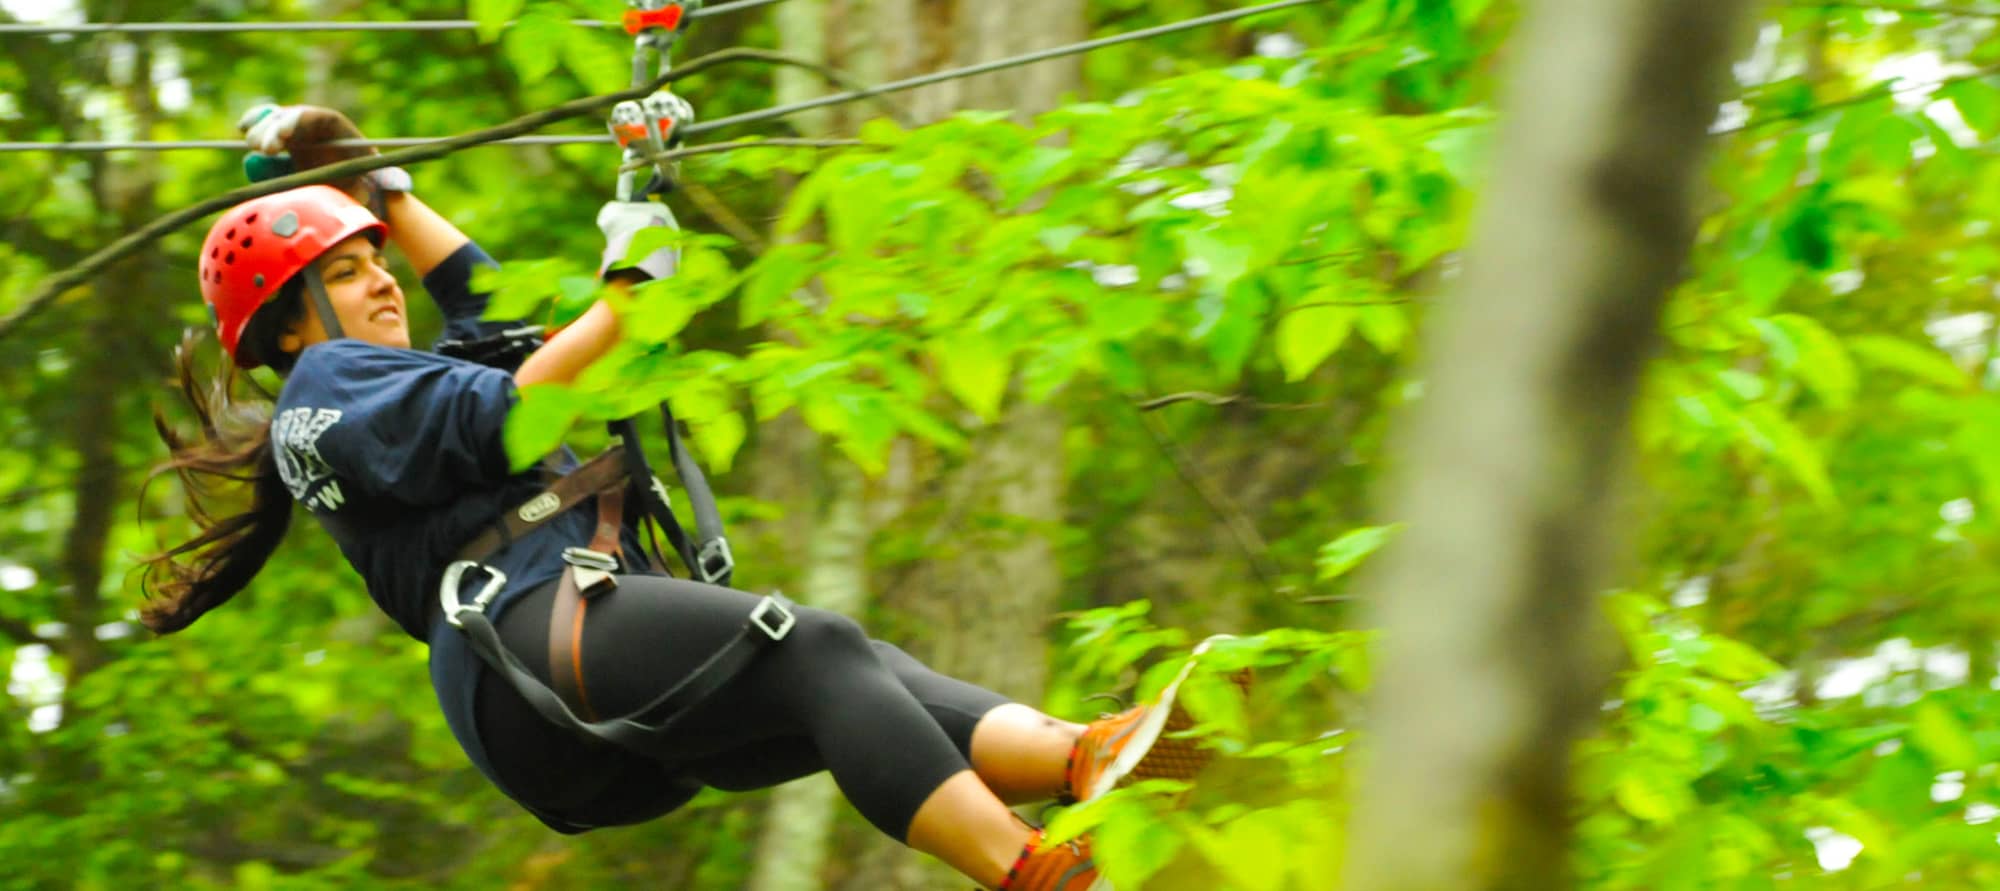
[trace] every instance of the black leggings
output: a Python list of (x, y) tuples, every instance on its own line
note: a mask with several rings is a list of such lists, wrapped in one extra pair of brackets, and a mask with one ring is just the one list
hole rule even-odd
[[(535, 808), (587, 825), (624, 825), (656, 817), (683, 801), (686, 779), (729, 791), (757, 790), (827, 769), (863, 817), (892, 837), (903, 841), (916, 810), (946, 778), (968, 768), (972, 731), (979, 719), (1007, 698), (936, 673), (893, 645), (869, 639), (855, 622), (834, 612), (796, 607), (797, 625), (785, 639), (767, 648), (748, 668), (681, 719), (672, 740), (644, 754), (603, 746), (547, 722), (497, 673), (482, 670), (477, 693), (477, 726), (490, 760), (509, 792)], [(628, 713), (650, 702), (737, 633), (758, 598), (744, 592), (660, 576), (620, 576), (618, 585), (587, 603), (581, 649), (583, 683), (600, 718)], [(498, 627), (503, 640), (546, 683), (549, 621), (554, 583), (525, 595), (507, 609)]]

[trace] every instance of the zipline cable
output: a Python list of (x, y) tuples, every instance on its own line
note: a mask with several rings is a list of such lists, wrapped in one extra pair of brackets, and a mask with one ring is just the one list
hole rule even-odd
[[(0, 23), (0, 36), (48, 36), (78, 34), (193, 34), (286, 32), (291, 33), (336, 32), (439, 32), (477, 29), (481, 23), (471, 20), (408, 20), (401, 21), (149, 22), (114, 23), (104, 22), (65, 24)], [(783, 0), (736, 0), (698, 10), (690, 15), (697, 19), (774, 4)], [(579, 27), (598, 28), (618, 27), (620, 22), (588, 19), (571, 19), (568, 24)]]
[[(465, 148), (522, 135), (557, 121), (596, 111), (628, 99), (641, 98), (674, 81), (727, 62), (771, 59), (752, 50), (726, 50), (695, 60), (641, 88), (575, 100), (518, 118), (502, 125), (390, 153), (357, 158), (305, 172), (260, 182), (170, 213), (133, 232), (64, 271), (43, 278), (12, 313), (0, 318), (0, 338), (39, 312), (65, 292), (90, 280), (105, 268), (144, 246), (217, 210), (254, 198), (291, 188), (345, 178), (379, 168), (435, 159)], [(1118, 44), (1321, 2), (1328, 0), (1284, 0), (1220, 13), (947, 71), (724, 118), (689, 127), (689, 134), (776, 117), (954, 79), (978, 75)], [(41, 150), (60, 150), (61, 143), (43, 143)]]
[[(0, 152), (57, 151), (92, 153), (127, 151), (245, 150), (245, 143), (241, 138), (233, 140), (171, 140), (138, 142), (120, 141), (36, 142), (0, 142)], [(484, 143), (498, 145), (559, 145), (614, 142), (610, 135), (579, 134), (575, 135), (526, 135)], [(437, 143), (450, 137), (401, 137), (340, 141), (342, 146), (370, 146), (380, 148), (406, 148)]]
[(685, 131), (691, 136), (724, 127), (770, 120), (799, 112), (917, 88), (947, 81), (971, 77), (1058, 58), (1081, 54), (1116, 45), (1229, 22), (1244, 18), (1323, 2), (1327, 0), (1281, 0), (1275, 2), (1212, 14), (1182, 21), (1028, 53), (979, 64), (903, 79), (865, 89), (849, 91), (698, 123)]
[[(863, 89), (851, 90), (698, 123), (684, 130), (690, 136), (730, 126), (767, 121), (803, 111), (856, 101), (1092, 51), (1113, 46), (1224, 23), (1281, 10), (1320, 3), (1328, 0), (1282, 0), (1190, 19), (899, 80)], [(242, 149), (241, 141), (213, 140), (191, 140), (166, 142), (0, 142), (0, 152), (39, 151), (164, 151), (190, 149)], [(516, 137), (491, 143), (549, 145), (613, 142), (609, 135), (548, 135)], [(402, 137), (398, 138), (338, 141), (337, 146), (399, 148), (434, 144), (447, 137)]]

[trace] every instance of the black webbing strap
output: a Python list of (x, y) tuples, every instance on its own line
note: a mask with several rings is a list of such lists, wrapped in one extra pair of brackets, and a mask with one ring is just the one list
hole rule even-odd
[(699, 465), (685, 447), (668, 404), (663, 402), (661, 408), (670, 454), (694, 515), (695, 534), (691, 537), (675, 515), (663, 489), (649, 484), (658, 481), (645, 460), (635, 420), (629, 418), (609, 424), (612, 432), (623, 439), (625, 446), (624, 460), (647, 509), (664, 532), (695, 580), (723, 586), (729, 585), (733, 576), (734, 563), (714, 495)]
[(322, 280), (321, 264), (317, 259), (307, 265), (303, 277), (314, 307), (315, 315), (319, 318), (322, 328), (329, 340), (337, 340), (344, 338), (344, 330), (334, 309), (328, 292)]
[(734, 565), (715, 498), (702, 470), (683, 444), (675, 418), (668, 403), (663, 401), (660, 406), (671, 457), (688, 497), (696, 528), (694, 546), (696, 561), (693, 567), (697, 580), (725, 586), (730, 584)]
[(793, 627), (792, 602), (777, 593), (762, 599), (737, 634), (668, 691), (631, 715), (600, 721), (586, 721), (574, 713), (559, 695), (527, 668), (515, 654), (508, 650), (483, 610), (466, 610), (456, 614), (459, 623), (475, 653), (504, 678), (547, 720), (603, 742), (643, 753), (648, 745), (666, 736), (681, 717), (747, 667), (765, 647), (783, 639)]

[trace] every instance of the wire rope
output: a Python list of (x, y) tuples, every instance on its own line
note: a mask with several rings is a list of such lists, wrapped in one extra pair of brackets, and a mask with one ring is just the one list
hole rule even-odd
[[(1057, 47), (814, 99), (736, 115), (689, 127), (689, 134), (779, 117), (797, 112), (1002, 70), (1125, 43), (1321, 2), (1328, 0), (1283, 0)], [(220, 196), (163, 216), (67, 269), (42, 279), (10, 314), (0, 318), (0, 338), (42, 310), (64, 293), (96, 276), (112, 263), (209, 212), (211, 206), (232, 197)], [(479, 144), (505, 139), (575, 113), (571, 106), (595, 106), (632, 95), (644, 95), (640, 87), (631, 92), (578, 100), (495, 127), (441, 140), (422, 140), (426, 144), (372, 158), (351, 160), (314, 173), (330, 178), (342, 174), (336, 168), (348, 165), (364, 165), (364, 169), (436, 157)], [(728, 50), (695, 61), (675, 75), (663, 74), (655, 86), (732, 59)], [(248, 191), (285, 188), (287, 181), (307, 174), (297, 174), (258, 184)], [(38, 143), (36, 150), (60, 150), (64, 143)], [(146, 148), (142, 142), (131, 148)]]
[[(190, 34), (372, 32), (430, 32), (474, 30), (482, 24), (472, 20), (408, 20), (404, 21), (298, 21), (236, 22), (89, 22), (65, 24), (0, 23), (0, 36), (36, 36), (122, 34)], [(699, 9), (691, 15), (698, 19), (774, 4), (783, 0), (736, 0)], [(568, 24), (580, 27), (601, 28), (619, 27), (619, 21), (584, 19), (571, 19)]]
[[(1068, 56), (1297, 7), (1321, 3), (1328, 0), (1281, 0), (1185, 20), (894, 81), (863, 89), (852, 90), (696, 123), (684, 131), (691, 136), (731, 126), (767, 121), (803, 111), (867, 99)], [(103, 152), (114, 151), (163, 151), (197, 149), (243, 149), (241, 140), (188, 140), (152, 142), (0, 142), (0, 152), (45, 151)], [(526, 135), (488, 143), (522, 145), (604, 144), (614, 141), (609, 135)], [(385, 148), (420, 146), (442, 141), (448, 137), (404, 137), (343, 141), (336, 144)], [(744, 0), (748, 2), (771, 3), (777, 0)]]

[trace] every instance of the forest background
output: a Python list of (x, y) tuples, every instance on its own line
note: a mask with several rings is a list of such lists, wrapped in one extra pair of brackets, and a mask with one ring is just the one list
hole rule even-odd
[[(1340, 873), (1354, 751), (1366, 751), (1373, 646), (1366, 561), (1401, 529), (1375, 488), (1398, 464), (1392, 422), (1425, 393), (1420, 334), (1454, 279), (1480, 195), (1519, 6), (1505, 0), (1342, 0), (700, 137), (858, 138), (857, 147), (765, 147), (687, 158), (674, 205), (691, 233), (685, 274), (629, 308), (632, 345), (573, 391), (531, 394), (511, 429), (523, 455), (570, 426), (581, 449), (600, 441), (591, 422), (671, 393), (723, 495), (745, 584), (846, 611), (944, 669), (1074, 718), (1109, 708), (1094, 693), (1142, 694), (1192, 641), (1215, 631), (1246, 636), (1209, 667), (1258, 666), (1257, 696), (1239, 714), (1213, 684), (1197, 689), (1232, 752), (1181, 811), (1141, 788), (1064, 819), (1096, 830), (1103, 862), (1120, 887), (1324, 888)], [(1630, 547), (1600, 605), (1616, 670), (1572, 762), (1575, 885), (1595, 889), (2000, 888), (2000, 596), (2000, 327), (1994, 323), (2000, 7), (1790, 2), (1761, 7), (1710, 135), (1695, 248), (1634, 410), (1631, 470), (1617, 498)], [(136, 627), (135, 561), (187, 529), (175, 485), (141, 486), (162, 455), (151, 413), (184, 420), (164, 383), (182, 328), (203, 325), (192, 261), (204, 224), (177, 231), (0, 335), (0, 665), (0, 888), (930, 888), (951, 880), (867, 829), (820, 779), (757, 795), (713, 797), (647, 826), (559, 838), (506, 802), (465, 764), (428, 693), (421, 648), (376, 613), (328, 539), (302, 524), (249, 592), (181, 636), (155, 641)], [(0, 36), (0, 139), (27, 141), (227, 139), (240, 111), (261, 101), (311, 101), (348, 110), (371, 136), (446, 136), (626, 84), (631, 46), (619, 32), (566, 24), (622, 11), (604, 2), (1, 3), (0, 24), (53, 14), (97, 21), (476, 18), (477, 32)], [(783, 50), (867, 84), (1231, 8), (1208, 0), (787, 1), (698, 23), (679, 57), (740, 45)], [(616, 152), (587, 146), (475, 148), (413, 168), (419, 192), (504, 260), (502, 309), (583, 301)], [(238, 152), (7, 152), (0, 174), (0, 315), (12, 315), (35, 284), (157, 216), (242, 184)], [(729, 64), (678, 84), (706, 121), (842, 88), (796, 65)], [(595, 134), (592, 117), (551, 129)]]

